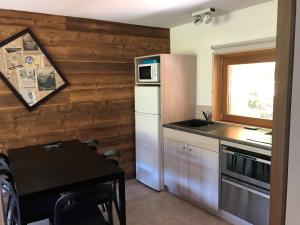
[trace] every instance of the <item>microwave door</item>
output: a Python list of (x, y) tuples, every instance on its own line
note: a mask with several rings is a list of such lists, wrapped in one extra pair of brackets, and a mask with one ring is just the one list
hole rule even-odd
[(146, 80), (150, 81), (152, 80), (151, 71), (151, 66), (143, 66), (139, 67), (139, 80), (142, 81), (148, 81)]

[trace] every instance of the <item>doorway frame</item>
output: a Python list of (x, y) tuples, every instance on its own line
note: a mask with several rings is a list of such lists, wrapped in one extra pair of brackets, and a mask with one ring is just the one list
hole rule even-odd
[(295, 24), (296, 16), (296, 0), (278, 0), (278, 10), (277, 35), (276, 48), (277, 52), (276, 63), (275, 88), (274, 106), (273, 113), (273, 130), (272, 153), (270, 204), (269, 224), (274, 225), (284, 225), (285, 223), (286, 206), (287, 184), (288, 164), (290, 121), (291, 105), (292, 83), (294, 56)]

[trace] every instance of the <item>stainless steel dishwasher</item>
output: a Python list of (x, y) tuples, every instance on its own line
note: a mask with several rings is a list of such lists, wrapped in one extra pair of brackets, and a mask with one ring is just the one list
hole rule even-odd
[(271, 152), (265, 151), (260, 151), (260, 149), (248, 148), (247, 146), (232, 144), (228, 142), (225, 144), (221, 142), (221, 209), (234, 215), (246, 221), (255, 225), (268, 225), (269, 219), (269, 204), (270, 178), (271, 156)]

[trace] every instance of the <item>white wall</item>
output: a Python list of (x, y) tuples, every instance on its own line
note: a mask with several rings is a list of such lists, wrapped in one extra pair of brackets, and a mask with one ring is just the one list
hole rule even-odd
[(196, 27), (193, 23), (182, 25), (177, 27), (171, 28), (171, 53), (184, 54), (197, 54), (198, 61), (197, 66), (197, 105), (202, 105), (211, 106), (211, 85), (212, 63), (212, 53), (211, 46), (258, 39), (272, 37), (276, 36), (277, 14), (277, 1), (271, 1), (266, 3), (239, 10), (233, 12), (217, 18), (212, 24), (202, 24)]
[[(291, 120), (290, 130), (289, 155), (288, 180), (286, 216), (286, 225), (298, 225), (300, 220), (300, 175), (300, 137), (300, 101), (299, 103), (300, 95), (300, 66), (299, 62), (300, 58), (300, 5), (297, 4), (296, 32), (294, 59), (293, 85), (292, 90)], [(297, 0), (298, 4), (300, 1)]]

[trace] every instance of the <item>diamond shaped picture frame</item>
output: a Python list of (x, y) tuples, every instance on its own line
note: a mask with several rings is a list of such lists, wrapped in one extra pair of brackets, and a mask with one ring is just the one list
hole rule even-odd
[(0, 43), (0, 77), (16, 96), (24, 105), (28, 111), (31, 111), (46, 101), (51, 97), (69, 85), (68, 82), (60, 71), (53, 62), (47, 52), (39, 42), (31, 30), (28, 28), (5, 40)]

